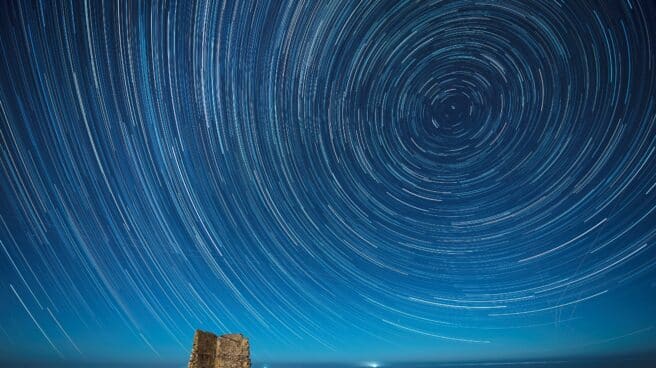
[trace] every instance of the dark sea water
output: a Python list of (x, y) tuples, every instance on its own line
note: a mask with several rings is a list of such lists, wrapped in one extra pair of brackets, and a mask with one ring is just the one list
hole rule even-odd
[[(580, 359), (564, 361), (535, 361), (531, 360), (523, 361), (493, 362), (478, 362), (456, 363), (430, 362), (417, 362), (395, 363), (386, 364), (382, 363), (377, 367), (396, 368), (504, 368), (515, 367), (528, 368), (532, 367), (541, 368), (613, 368), (617, 367), (636, 368), (656, 368), (656, 358), (650, 359), (643, 358), (633, 359), (629, 358), (627, 359)], [(276, 365), (254, 365), (254, 368), (262, 367), (271, 368), (352, 368), (375, 367), (371, 365), (358, 364), (318, 364), (291, 363)]]

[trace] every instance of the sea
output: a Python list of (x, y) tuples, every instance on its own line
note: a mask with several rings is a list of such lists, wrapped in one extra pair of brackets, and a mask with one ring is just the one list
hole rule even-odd
[[(561, 360), (531, 360), (476, 362), (461, 362), (457, 363), (449, 362), (366, 362), (350, 363), (282, 362), (272, 363), (254, 362), (251, 368), (510, 368), (514, 367), (523, 368), (620, 368), (656, 368), (656, 355), (644, 357), (622, 357), (573, 359)], [(25, 368), (150, 368), (186, 368), (186, 364), (178, 362), (164, 363), (130, 363), (78, 362), (16, 362), (0, 361), (0, 367)]]

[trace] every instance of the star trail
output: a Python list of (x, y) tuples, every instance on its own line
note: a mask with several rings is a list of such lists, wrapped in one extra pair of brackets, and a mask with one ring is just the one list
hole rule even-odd
[(449, 0), (437, 1), (7, 1), (0, 3), (0, 356), (11, 360), (165, 362), (186, 360), (195, 328), (248, 335), (256, 361), (347, 361), (376, 367), (387, 360), (529, 358), (640, 352), (656, 349), (656, 53), (656, 3), (648, 0), (578, 1)]

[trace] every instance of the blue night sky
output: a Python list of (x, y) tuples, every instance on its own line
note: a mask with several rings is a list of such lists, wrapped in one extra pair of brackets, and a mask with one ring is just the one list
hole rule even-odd
[(483, 0), (405, 1), (30, 1), (7, 0), (0, 3), (0, 362), (7, 362), (185, 364), (196, 327), (218, 333), (241, 332), (251, 340), (253, 361), (275, 367), (275, 362), (336, 362), (375, 367), (368, 362), (568, 359), (577, 356), (640, 355), (656, 351), (656, 2), (648, 0), (576, 1)]

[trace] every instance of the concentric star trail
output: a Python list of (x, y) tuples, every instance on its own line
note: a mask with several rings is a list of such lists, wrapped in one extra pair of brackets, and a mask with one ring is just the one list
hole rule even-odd
[[(108, 355), (161, 359), (185, 355), (195, 327), (221, 332), (238, 331), (250, 336), (256, 357), (273, 360), (300, 357), (366, 358), (374, 354), (402, 358), (418, 354), (413, 346), (459, 354), (550, 352), (565, 346), (620, 346), (627, 349), (654, 336), (656, 264), (656, 5), (649, 0), (599, 1), (330, 1), (101, 1), (3, 2), (0, 14), (0, 288), (0, 344), (4, 355), (100, 359)], [(562, 333), (563, 323), (578, 333)], [(611, 313), (618, 319), (601, 326)]]

